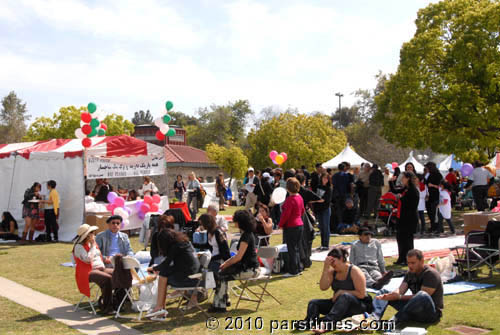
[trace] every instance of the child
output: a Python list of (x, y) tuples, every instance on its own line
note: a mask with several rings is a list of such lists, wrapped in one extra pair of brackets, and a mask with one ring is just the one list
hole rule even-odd
[(439, 208), (438, 213), (438, 233), (444, 233), (443, 224), (443, 218), (446, 220), (450, 228), (451, 234), (455, 236), (455, 230), (453, 225), (451, 221), (451, 187), (444, 179), (440, 184), (440, 201), (438, 207)]
[(424, 175), (419, 175), (419, 192), (420, 194), (418, 206), (418, 213), (421, 225), (420, 233), (422, 236), (425, 232), (425, 217), (424, 215), (426, 200), (428, 196), (428, 192), (427, 185), (425, 185)]

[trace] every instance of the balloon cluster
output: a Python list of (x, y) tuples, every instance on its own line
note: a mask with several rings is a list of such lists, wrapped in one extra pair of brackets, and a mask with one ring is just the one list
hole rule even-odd
[(280, 165), (284, 163), (287, 159), (287, 155), (285, 152), (281, 152), (279, 155), (277, 151), (274, 150), (269, 153), (269, 156), (272, 161), (275, 165)]
[(158, 212), (159, 210), (159, 205), (161, 201), (161, 197), (156, 194), (152, 196), (147, 195), (145, 196), (143, 201), (137, 201), (135, 205), (138, 212), (138, 216), (142, 221), (145, 217), (145, 214), (149, 212)]
[(90, 147), (92, 143), (90, 138), (96, 136), (105, 136), (107, 128), (105, 124), (101, 122), (101, 115), (96, 111), (97, 107), (95, 103), (90, 102), (87, 107), (88, 112), (82, 112), (80, 116), (81, 118), (80, 125), (81, 127), (75, 130), (75, 137), (82, 140), (82, 145), (86, 148)]
[(171, 101), (167, 101), (165, 105), (166, 109), (166, 111), (163, 116), (159, 117), (160, 118), (155, 119), (154, 123), (159, 129), (156, 133), (155, 135), (158, 140), (163, 141), (165, 138), (165, 136), (172, 136), (176, 134), (175, 129), (173, 129), (169, 128), (168, 124), (171, 120), (171, 116), (167, 113), (172, 110), (173, 106), (173, 104)]
[(107, 199), (109, 203), (106, 207), (108, 211), (112, 212), (113, 215), (117, 215), (121, 216), (123, 220), (122, 222), (122, 226), (121, 228), (129, 223), (129, 217), (131, 213), (131, 210), (125, 207), (125, 202), (124, 198), (120, 197), (117, 193), (113, 192), (109, 192), (107, 196)]

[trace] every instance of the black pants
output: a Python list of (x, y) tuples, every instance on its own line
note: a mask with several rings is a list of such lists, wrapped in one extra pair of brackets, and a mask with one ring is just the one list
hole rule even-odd
[(283, 231), (288, 251), (289, 259), (289, 265), (288, 269), (290, 274), (298, 274), (301, 270), (300, 262), (299, 245), (301, 243), (303, 228), (303, 226), (296, 226), (298, 227), (285, 228)]
[(408, 251), (414, 249), (414, 239), (413, 232), (410, 231), (406, 229), (398, 229), (396, 237), (397, 237), (398, 253), (398, 258), (397, 262), (406, 262), (406, 258)]
[(50, 242), (51, 238), (51, 234), (52, 232), (54, 236), (54, 240), (58, 241), (58, 233), (57, 220), (56, 215), (54, 209), (45, 209), (44, 214), (47, 238)]
[(0, 239), (7, 240), (19, 240), (20, 238), (17, 234), (7, 233), (3, 234), (0, 234)]
[[(367, 311), (367, 307), (360, 299), (349, 293), (345, 293), (338, 296), (335, 302), (330, 299), (315, 299), (310, 301), (308, 305), (306, 319), (308, 322), (313, 321), (327, 321), (334, 322), (342, 320), (353, 315), (362, 314)], [(319, 319), (320, 315), (325, 315), (323, 319)]]
[(368, 188), (362, 187), (358, 190), (358, 191), (360, 202), (360, 216), (365, 216), (366, 214), (368, 202)]
[(472, 189), (472, 193), (476, 207), (478, 211), (484, 211), (487, 207), (488, 209), (487, 199), (488, 187), (487, 185), (481, 186), (473, 186)]
[(437, 214), (436, 209), (437, 211), (437, 205), (439, 204), (439, 200), (438, 199), (436, 200), (430, 200), (426, 202), (426, 208), (430, 222), (430, 229), (433, 233), (437, 231)]

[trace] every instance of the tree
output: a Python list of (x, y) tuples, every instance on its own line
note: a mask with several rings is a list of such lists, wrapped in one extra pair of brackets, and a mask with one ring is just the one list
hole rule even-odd
[(23, 103), (21, 99), (19, 99), (14, 91), (11, 91), (8, 95), (3, 98), (1, 103), (2, 107), (0, 111), (0, 143), (13, 143), (21, 141), (26, 131), (26, 127), (25, 122), (32, 118), (27, 113), (26, 103)]
[[(74, 131), (80, 127), (80, 116), (82, 111), (87, 111), (87, 107), (83, 107), (77, 108), (73, 106), (69, 106), (60, 108), (59, 112), (54, 114), (52, 118), (48, 117), (39, 117), (32, 123), (23, 139), (29, 141), (52, 139), (66, 139), (75, 138)], [(133, 133), (134, 129), (134, 125), (129, 121), (125, 120), (123, 116), (114, 114), (109, 114), (101, 121), (107, 125), (106, 136), (120, 135), (124, 134), (129, 135)]]
[(343, 129), (347, 127), (351, 124), (361, 121), (361, 118), (358, 112), (358, 109), (355, 105), (350, 107), (343, 107), (339, 110), (338, 108), (335, 112), (330, 118), (333, 124), (339, 129)]
[(181, 112), (175, 111), (171, 111), (167, 113), (172, 117), (170, 124), (175, 125), (182, 127), (185, 127), (191, 125), (191, 126), (196, 125), (198, 124), (198, 120), (195, 116), (191, 116)]
[(139, 111), (134, 113), (134, 116), (131, 121), (134, 125), (151, 124), (153, 123), (153, 117), (148, 109), (145, 113), (143, 110), (141, 110)]
[(272, 165), (269, 155), (270, 151), (274, 150), (287, 153), (288, 159), (283, 165), (283, 168), (297, 167), (304, 165), (311, 169), (316, 162), (324, 162), (330, 159), (340, 152), (346, 146), (346, 138), (343, 132), (332, 127), (330, 119), (327, 115), (321, 114), (311, 115), (287, 113), (283, 113), (276, 117), (262, 122), (260, 128), (250, 130), (248, 137), (248, 142), (250, 147), (249, 154), (249, 159), (252, 166), (261, 169)]
[(229, 185), (231, 185), (232, 179), (233, 177), (238, 178), (243, 178), (248, 167), (248, 159), (240, 148), (234, 145), (228, 148), (223, 147), (213, 143), (212, 144), (208, 144), (206, 148), (207, 156), (218, 165), (222, 169), (230, 174), (230, 178)]
[(238, 145), (244, 141), (246, 121), (253, 113), (247, 100), (239, 100), (235, 102), (220, 106), (214, 104), (209, 108), (200, 108), (198, 111), (198, 124), (185, 128), (187, 129), (188, 143), (193, 146), (204, 150), (209, 143), (214, 143), (226, 147), (233, 145)]
[(499, 31), (500, 13), (500, 2), (488, 0), (445, 0), (420, 10), (416, 21), (417, 29), (413, 38), (402, 46), (398, 71), (389, 78), (382, 93), (376, 99), (378, 110), (375, 118), (383, 125), (382, 133), (385, 138), (404, 147), (426, 148), (430, 147), (433, 151), (445, 153), (454, 153), (460, 158), (471, 155), (470, 151), (476, 151), (478, 156), (483, 157), (493, 154), (500, 141), (500, 37)]

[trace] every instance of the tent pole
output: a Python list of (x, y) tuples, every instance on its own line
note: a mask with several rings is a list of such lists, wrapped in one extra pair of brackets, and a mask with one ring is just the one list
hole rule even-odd
[(10, 210), (10, 206), (12, 193), (14, 178), (15, 173), (16, 169), (15, 170), (17, 159), (17, 155), (16, 153), (12, 153), (14, 154), (14, 160), (13, 173), (12, 175), (10, 188), (9, 193), (9, 197), (7, 209), (8, 211)]
[(84, 147), (83, 152), (83, 172), (84, 182), (83, 180), (84, 186), (84, 193), (82, 198), (83, 204), (82, 223), (85, 223), (86, 221), (85, 200), (85, 195), (87, 183), (87, 149), (88, 148)]

